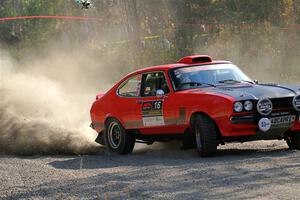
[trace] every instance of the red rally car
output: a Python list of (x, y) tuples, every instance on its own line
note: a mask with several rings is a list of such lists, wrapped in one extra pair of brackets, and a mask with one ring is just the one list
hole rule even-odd
[(252, 80), (236, 66), (228, 61), (216, 61), (205, 55), (196, 55), (183, 58), (176, 63), (146, 68), (133, 72), (125, 77), (105, 94), (98, 94), (90, 112), (92, 122), (91, 127), (99, 133), (96, 142), (105, 145), (110, 151), (125, 154), (131, 153), (136, 142), (151, 144), (156, 141), (167, 141), (173, 139), (182, 139), (183, 148), (196, 147), (202, 157), (212, 156), (216, 154), (218, 145), (230, 142), (241, 142), (259, 140), (285, 139), (290, 149), (300, 150), (300, 86), (271, 84), (261, 84)]

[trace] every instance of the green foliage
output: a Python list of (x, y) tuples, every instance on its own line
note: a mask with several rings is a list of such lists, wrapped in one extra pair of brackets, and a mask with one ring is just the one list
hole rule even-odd
[[(0, 41), (9, 44), (13, 46), (17, 45), (21, 45), (23, 47), (29, 46), (40, 43), (46, 42), (52, 34), (56, 31), (55, 29), (58, 22), (57, 20), (49, 19), (33, 19), (29, 20), (4, 21), (0, 22)], [(0, 17), (30, 16), (49, 15), (64, 15), (73, 14), (72, 10), (76, 10), (72, 6), (71, 1), (59, 0), (48, 1), (44, 0), (12, 0), (4, 0), (1, 2), (0, 0)]]
[[(166, 0), (112, 0), (94, 1), (96, 8), (86, 11), (79, 9), (72, 0), (0, 0), (0, 17), (46, 15), (62, 15), (98, 17), (102, 22), (91, 22), (45, 19), (20, 20), (14, 21), (0, 22), (0, 42), (8, 44), (17, 51), (31, 47), (41, 48), (53, 41), (64, 41), (70, 48), (83, 44), (88, 46), (93, 53), (105, 56), (117, 55), (119, 59), (123, 61), (124, 65), (142, 66), (164, 63), (173, 62), (183, 56), (196, 53), (208, 53), (218, 57), (230, 59), (242, 65), (246, 65), (248, 60), (254, 57), (266, 56), (277, 63), (269, 67), (280, 69), (284, 75), (283, 65), (289, 69), (296, 69), (296, 76), (300, 76), (298, 65), (300, 52), (300, 0), (294, 0)], [(268, 65), (263, 59), (254, 59), (254, 63), (259, 66), (263, 64)]]

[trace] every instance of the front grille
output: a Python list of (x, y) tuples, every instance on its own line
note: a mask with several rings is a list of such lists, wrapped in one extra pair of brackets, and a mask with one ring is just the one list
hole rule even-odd
[(292, 104), (293, 98), (291, 97), (287, 97), (285, 98), (281, 98), (271, 99), (273, 105), (273, 109), (278, 109), (293, 108), (293, 102)]

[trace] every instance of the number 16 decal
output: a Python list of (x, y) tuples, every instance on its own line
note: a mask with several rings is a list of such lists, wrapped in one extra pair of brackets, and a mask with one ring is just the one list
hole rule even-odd
[(163, 101), (159, 100), (161, 101), (154, 101), (144, 102), (142, 106), (142, 117), (144, 126), (158, 126), (165, 125), (164, 121), (163, 112)]
[(154, 109), (156, 110), (160, 110), (162, 106), (162, 101), (155, 101), (154, 104)]

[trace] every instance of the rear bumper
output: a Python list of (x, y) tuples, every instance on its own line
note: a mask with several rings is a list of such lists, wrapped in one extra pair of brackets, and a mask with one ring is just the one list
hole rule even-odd
[(104, 128), (104, 123), (96, 122), (92, 122), (90, 125), (90, 127), (96, 131), (98, 133), (100, 133)]
[(93, 123), (92, 124), (91, 122), (90, 127), (95, 130)]

